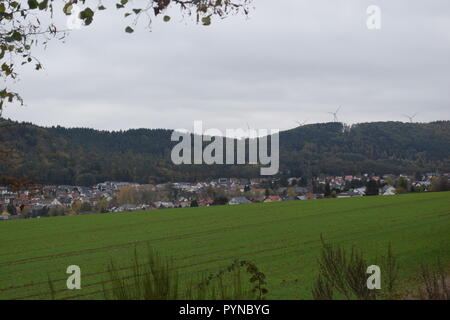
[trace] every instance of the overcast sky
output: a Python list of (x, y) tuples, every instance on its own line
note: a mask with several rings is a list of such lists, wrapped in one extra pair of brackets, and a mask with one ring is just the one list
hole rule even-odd
[[(8, 107), (3, 116), (44, 125), (80, 126), (111, 130), (134, 128), (192, 128), (194, 120), (203, 120), (206, 127), (223, 129), (245, 127), (289, 129), (296, 126), (294, 121), (327, 122), (334, 118), (328, 113), (340, 107), (339, 120), (349, 123), (394, 120), (407, 121), (403, 114), (417, 114), (417, 121), (450, 120), (450, 0), (371, 0), (332, 1), (328, 0), (256, 0), (249, 17), (233, 16), (223, 20), (215, 20), (208, 28), (176, 16), (168, 23), (155, 19), (150, 32), (142, 26), (130, 35), (123, 31), (127, 23), (115, 10), (102, 11), (91, 26), (72, 32), (64, 43), (53, 40), (45, 51), (35, 51), (45, 67), (45, 71), (24, 70), (14, 88), (20, 91), (27, 105), (23, 107)], [(379, 5), (382, 15), (381, 30), (368, 30), (366, 9), (370, 5)]]

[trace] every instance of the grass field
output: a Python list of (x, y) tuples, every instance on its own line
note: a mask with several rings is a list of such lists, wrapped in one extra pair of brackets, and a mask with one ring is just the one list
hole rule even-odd
[[(311, 299), (311, 284), (317, 273), (316, 268), (317, 259), (320, 249), (320, 233), (324, 235), (327, 241), (348, 247), (354, 245), (363, 250), (370, 263), (376, 263), (376, 258), (385, 253), (387, 246), (391, 242), (401, 268), (401, 278), (406, 289), (413, 281), (421, 263), (433, 263), (438, 255), (446, 263), (450, 263), (450, 192), (341, 199), (332, 199), (244, 205), (161, 210), (142, 212), (86, 215), (9, 221), (0, 222), (0, 298), (5, 299), (49, 299), (48, 275), (55, 281), (58, 298), (94, 299), (103, 297), (101, 283), (107, 279), (106, 266), (112, 257), (124, 266), (131, 265), (135, 246), (140, 250), (146, 249), (147, 243), (166, 255), (172, 256), (182, 275), (191, 277), (200, 271), (213, 272), (228, 265), (236, 258), (251, 260), (266, 274), (268, 281), (269, 299)], [(67, 276), (65, 272), (68, 265), (80, 265), (82, 272), (82, 289), (74, 291), (65, 290)]]

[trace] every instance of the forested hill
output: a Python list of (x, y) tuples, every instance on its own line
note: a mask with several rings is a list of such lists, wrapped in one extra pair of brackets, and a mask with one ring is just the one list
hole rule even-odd
[[(36, 183), (89, 185), (103, 181), (130, 181), (142, 183), (172, 181), (193, 181), (210, 178), (223, 177), (259, 177), (259, 169), (251, 166), (239, 166), (173, 165), (170, 158), (170, 152), (175, 142), (169, 141), (172, 131), (161, 129), (142, 129), (112, 132), (80, 128), (68, 129), (60, 127), (45, 128), (26, 123), (20, 123), (3, 120), (0, 124), (0, 175), (5, 175), (24, 178)], [(327, 174), (333, 175), (367, 173), (410, 173), (435, 171), (450, 172), (450, 120), (428, 123), (381, 122), (356, 124), (350, 128), (339, 123), (310, 124), (280, 133), (280, 173), (296, 176)]]

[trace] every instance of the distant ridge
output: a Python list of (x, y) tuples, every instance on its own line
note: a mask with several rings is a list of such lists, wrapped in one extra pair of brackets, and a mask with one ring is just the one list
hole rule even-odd
[[(175, 143), (170, 141), (172, 130), (160, 129), (132, 129), (124, 131), (102, 131), (84, 128), (42, 127), (27, 123), (20, 123), (7, 120), (0, 120), (0, 148), (4, 159), (0, 163), (0, 173), (31, 180), (36, 183), (90, 185), (102, 181), (115, 180), (145, 183), (154, 183), (170, 181), (193, 181), (223, 177), (259, 177), (259, 169), (253, 166), (197, 166), (191, 165), (176, 166), (171, 163), (170, 154), (172, 147)], [(450, 121), (437, 121), (429, 123), (378, 122), (354, 124), (350, 127), (338, 122), (311, 124), (280, 132), (280, 170), (282, 175), (297, 176), (326, 174), (333, 175), (368, 173), (380, 174), (387, 173), (397, 174), (402, 173), (409, 174), (440, 171), (450, 173)]]

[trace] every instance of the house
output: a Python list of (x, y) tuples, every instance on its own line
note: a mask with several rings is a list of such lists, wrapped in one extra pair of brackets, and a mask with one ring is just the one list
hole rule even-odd
[(248, 198), (242, 197), (235, 197), (231, 199), (228, 203), (229, 205), (246, 204), (250, 203), (252, 202), (247, 199)]
[(380, 194), (384, 196), (387, 195), (394, 195), (396, 194), (396, 190), (393, 186), (389, 185), (387, 185), (383, 187), (380, 190)]
[(364, 196), (366, 192), (366, 187), (359, 187), (361, 188), (357, 188), (353, 189), (353, 192), (360, 194), (362, 196)]
[(262, 202), (266, 199), (262, 196), (257, 196), (252, 198), (251, 197), (251, 202), (256, 203)]
[(365, 191), (362, 191), (358, 189), (353, 189), (355, 190), (349, 190), (348, 193), (349, 193), (351, 197), (360, 197), (365, 195)]
[(283, 200), (278, 196), (269, 196), (263, 201), (267, 203), (268, 202), (280, 202)]
[(336, 196), (336, 198), (350, 198), (351, 196), (352, 195), (348, 192), (341, 192), (343, 193), (338, 193)]
[(343, 198), (356, 197), (360, 197), (364, 195), (354, 190), (349, 190), (351, 191), (339, 193), (335, 196), (338, 198)]
[(308, 188), (304, 187), (295, 187), (294, 190), (294, 192), (298, 194), (303, 194), (301, 195), (308, 193)]
[(174, 203), (170, 202), (158, 201), (153, 204), (158, 208), (173, 208), (175, 207)]
[(62, 206), (62, 204), (59, 200), (55, 198), (50, 204), (49, 206), (52, 207), (57, 207)]
[(418, 182), (414, 182), (413, 185), (415, 187), (422, 187), (422, 186), (426, 188), (430, 187), (432, 183), (431, 181), (416, 181)]
[(187, 201), (182, 201), (178, 203), (179, 207), (183, 208), (190, 207), (191, 205), (191, 201), (185, 200)]
[(0, 220), (8, 220), (10, 216), (10, 215), (7, 211), (3, 211), (3, 212), (0, 216)]
[(139, 209), (136, 205), (130, 204), (125, 204), (121, 206), (116, 209), (115, 208), (115, 212), (119, 212), (132, 211), (139, 210)]
[(68, 196), (63, 196), (58, 199), (59, 203), (64, 206), (69, 207), (72, 205), (72, 198), (71, 198)]
[(199, 206), (210, 206), (215, 202), (212, 200), (202, 200), (198, 201)]

